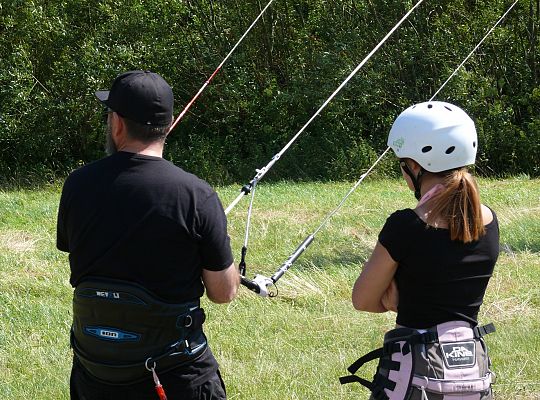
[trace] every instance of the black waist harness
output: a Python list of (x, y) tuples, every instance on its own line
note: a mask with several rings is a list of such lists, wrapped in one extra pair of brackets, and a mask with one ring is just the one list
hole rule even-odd
[(81, 282), (74, 291), (73, 304), (73, 322), (71, 334), (71, 344), (75, 355), (88, 372), (98, 379), (108, 383), (126, 384), (147, 378), (152, 368), (159, 372), (163, 372), (193, 360), (203, 353), (207, 346), (206, 338), (202, 329), (205, 318), (204, 310), (199, 306), (199, 300), (181, 304), (172, 304), (163, 302), (139, 285), (127, 282), (97, 278)]

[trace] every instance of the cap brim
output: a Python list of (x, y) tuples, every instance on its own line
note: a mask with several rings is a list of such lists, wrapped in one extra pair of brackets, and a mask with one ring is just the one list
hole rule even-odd
[(110, 91), (96, 91), (95, 94), (99, 101), (105, 104), (106, 106), (108, 100)]

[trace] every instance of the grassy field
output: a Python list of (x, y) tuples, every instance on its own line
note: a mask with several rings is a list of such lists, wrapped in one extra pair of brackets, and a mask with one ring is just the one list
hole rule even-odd
[[(227, 305), (215, 305), (204, 299), (203, 303), (209, 317), (206, 330), (227, 384), (230, 399), (355, 399), (368, 397), (368, 392), (358, 385), (339, 386), (338, 377), (346, 374), (346, 367), (361, 355), (379, 346), (383, 333), (394, 325), (395, 314), (368, 314), (354, 311), (350, 302), (351, 287), (372, 247), (387, 215), (396, 209), (414, 206), (414, 198), (401, 181), (367, 180), (350, 198), (344, 207), (317, 235), (315, 241), (279, 283), (279, 297), (264, 300), (243, 288), (237, 300)], [(69, 269), (66, 255), (55, 250), (55, 223), (60, 186), (32, 190), (0, 190), (0, 400), (37, 399), (67, 399), (71, 354), (68, 338), (71, 315), (71, 288), (68, 283)], [(498, 332), (487, 337), (497, 378), (495, 386), (496, 399), (540, 399), (540, 185), (540, 181), (523, 178), (480, 181), (483, 201), (497, 211), (501, 226), (501, 254), (480, 315), (481, 323), (494, 322)], [(262, 184), (257, 189), (247, 262), (249, 276), (259, 273), (270, 275), (337, 205), (353, 184), (347, 183)], [(243, 241), (247, 202), (245, 198), (229, 216), (230, 233), (237, 258)], [(237, 196), (239, 186), (217, 188), (225, 207)], [(367, 378), (373, 376), (375, 365), (363, 367), (360, 374)]]

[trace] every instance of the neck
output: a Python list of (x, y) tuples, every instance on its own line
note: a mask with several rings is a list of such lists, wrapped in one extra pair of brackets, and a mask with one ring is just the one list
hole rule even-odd
[(118, 151), (121, 151), (133, 153), (163, 158), (163, 149), (164, 148), (163, 143), (159, 142), (149, 143), (149, 144), (137, 142), (131, 142), (124, 145), (118, 148)]
[(438, 184), (440, 184), (444, 185), (444, 178), (433, 174), (424, 174), (423, 179), (422, 177), (421, 187), (420, 191), (422, 196)]

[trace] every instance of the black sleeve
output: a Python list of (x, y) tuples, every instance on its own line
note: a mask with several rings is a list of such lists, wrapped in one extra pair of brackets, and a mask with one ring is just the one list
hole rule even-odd
[(395, 212), (388, 217), (378, 237), (379, 242), (385, 247), (394, 261), (399, 262), (407, 255), (410, 248), (411, 233), (408, 228), (410, 219), (407, 214), (413, 210), (401, 210)]
[(216, 193), (214, 192), (198, 207), (197, 214), (197, 232), (200, 238), (200, 255), (203, 269), (218, 271), (224, 270), (233, 263), (233, 257), (230, 245), (230, 239), (227, 232), (227, 222), (223, 207)]
[(67, 200), (66, 189), (65, 184), (64, 186), (60, 200), (57, 219), (57, 225), (56, 246), (60, 251), (69, 252), (69, 247), (68, 238), (66, 230), (66, 204)]

